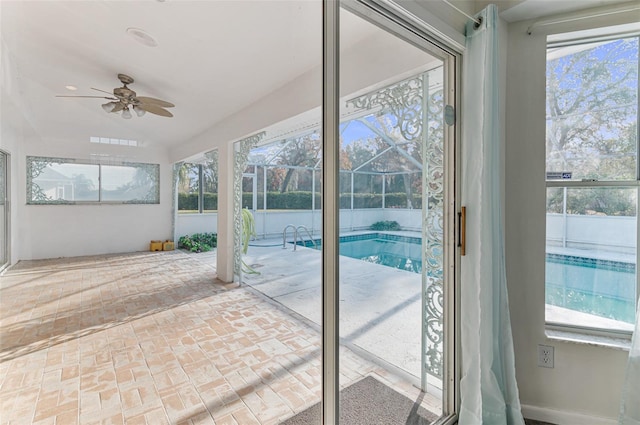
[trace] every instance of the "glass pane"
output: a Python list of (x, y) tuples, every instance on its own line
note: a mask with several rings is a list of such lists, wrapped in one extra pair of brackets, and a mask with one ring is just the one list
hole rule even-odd
[[(355, 422), (377, 424), (431, 423), (442, 414), (443, 376), (443, 267), (442, 263), (443, 183), (443, 150), (442, 115), (443, 65), (441, 61), (404, 40), (343, 10), (341, 16), (341, 64), (350, 64), (342, 68), (340, 88), (354, 91), (341, 93), (341, 116), (353, 117), (341, 125), (342, 167), (340, 178), (341, 211), (340, 258), (340, 360), (341, 412), (351, 411)], [(368, 36), (356, 42), (348, 37), (353, 27), (366, 27)], [(378, 406), (398, 406), (399, 400), (407, 403), (409, 409), (377, 409)], [(428, 210), (422, 211), (421, 190), (431, 201)], [(348, 395), (361, 392), (367, 396), (353, 400)], [(362, 55), (368, 49), (376, 55)]]
[(198, 164), (184, 163), (178, 171), (178, 213), (198, 213), (200, 208), (199, 205), (199, 168)]
[[(277, 116), (281, 119), (253, 135), (235, 142), (233, 164), (233, 224), (235, 244), (234, 268), (245, 289), (252, 287), (251, 300), (242, 295), (238, 311), (228, 311), (237, 326), (248, 329), (246, 333), (234, 332), (242, 338), (231, 338), (232, 354), (247, 367), (230, 367), (216, 392), (238, 393), (246, 407), (227, 415), (227, 405), (218, 403), (220, 413), (214, 416), (215, 422), (276, 424), (285, 423), (320, 425), (322, 329), (322, 285), (321, 252), (300, 243), (320, 244), (321, 217), (319, 211), (312, 211), (312, 190), (319, 174), (310, 173), (321, 156), (319, 131), (322, 121), (322, 73), (314, 71), (322, 69), (322, 2), (312, 1), (265, 2), (279, 19), (257, 19), (251, 26), (252, 32), (269, 41), (269, 49), (263, 50), (255, 62), (260, 65), (245, 69), (243, 84), (260, 99), (262, 106), (246, 109), (246, 122), (263, 123)], [(294, 93), (296, 98), (285, 107), (281, 93)], [(255, 45), (256, 36), (245, 37), (249, 46)], [(226, 254), (220, 248), (216, 257), (218, 261)], [(255, 58), (255, 49), (251, 48), (245, 54)], [(261, 2), (251, 2), (253, 10)]]
[(546, 146), (548, 179), (562, 179), (634, 180), (636, 176), (638, 96), (638, 38), (633, 38), (548, 49), (547, 57), (547, 115)]
[(250, 176), (244, 176), (242, 180), (242, 208), (247, 208), (253, 211), (257, 206), (254, 202), (254, 194), (253, 190), (254, 186), (254, 177)]
[(620, 330), (631, 330), (635, 319), (636, 281), (637, 189), (633, 187), (597, 188), (548, 188), (547, 193), (546, 267), (546, 321), (558, 324)]
[(102, 201), (116, 201), (142, 203), (159, 203), (158, 188), (158, 176), (159, 166), (150, 164), (137, 164), (135, 165), (122, 165), (118, 166), (110, 165), (102, 165), (101, 168), (101, 185)]
[(67, 163), (52, 163), (46, 160), (39, 160), (35, 159), (30, 161), (31, 173), (30, 201), (45, 203), (84, 201), (99, 201), (99, 165)]
[(218, 208), (218, 155), (217, 151), (212, 151), (207, 154), (207, 161), (202, 166), (202, 170), (203, 198), (202, 202), (203, 208), (203, 212), (215, 212)]

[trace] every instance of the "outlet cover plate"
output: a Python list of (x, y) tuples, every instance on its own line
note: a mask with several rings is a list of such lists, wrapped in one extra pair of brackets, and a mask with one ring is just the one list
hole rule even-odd
[(538, 366), (548, 368), (554, 368), (554, 346), (543, 345), (539, 344), (538, 347)]

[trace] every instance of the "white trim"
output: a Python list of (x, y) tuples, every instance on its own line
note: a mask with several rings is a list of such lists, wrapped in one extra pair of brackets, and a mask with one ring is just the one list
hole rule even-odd
[[(396, 35), (406, 36), (407, 33), (412, 33), (422, 38), (426, 35), (430, 43), (450, 54), (456, 54), (464, 52), (465, 46), (465, 38), (463, 34), (433, 15), (417, 2), (411, 2), (399, 0), (343, 0), (343, 7), (355, 13), (365, 14), (370, 20), (380, 23), (379, 17), (380, 13), (389, 20), (394, 22), (407, 31), (401, 33), (396, 30)], [(365, 8), (357, 7), (364, 4)], [(371, 9), (377, 13), (371, 14)], [(428, 19), (423, 17), (427, 13)], [(418, 28), (418, 32), (413, 31)]]
[(640, 5), (635, 2), (629, 2), (610, 6), (598, 7), (574, 12), (570, 12), (548, 18), (542, 18), (534, 21), (527, 29), (527, 33), (531, 35), (535, 29), (540, 27), (559, 24), (566, 23), (612, 15), (625, 13), (634, 12), (640, 9)]
[(574, 412), (551, 409), (523, 404), (521, 407), (524, 418), (547, 422), (560, 425), (583, 425), (587, 424), (592, 425), (617, 425), (618, 423), (617, 419), (590, 415)]

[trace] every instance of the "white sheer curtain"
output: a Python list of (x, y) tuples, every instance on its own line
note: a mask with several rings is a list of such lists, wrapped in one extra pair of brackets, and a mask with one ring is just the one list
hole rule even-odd
[(619, 425), (640, 425), (640, 301), (639, 299), (636, 315), (636, 320), (634, 332), (632, 338), (631, 346), (622, 395), (620, 420)]
[(461, 343), (462, 353), (461, 408), (459, 419), (461, 425), (523, 424), (515, 375), (513, 344), (507, 297), (501, 195), (501, 152), (498, 81), (497, 11), (495, 5), (491, 5), (475, 17), (483, 19), (478, 28), (473, 20), (467, 25), (463, 80), (463, 131), (462, 162), (463, 184), (462, 203), (467, 209), (467, 255), (461, 260)]

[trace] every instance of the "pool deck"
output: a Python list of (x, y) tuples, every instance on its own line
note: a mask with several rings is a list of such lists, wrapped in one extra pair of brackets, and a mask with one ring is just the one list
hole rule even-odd
[[(340, 334), (343, 343), (364, 355), (389, 367), (418, 385), (420, 372), (421, 322), (421, 274), (414, 273), (340, 256), (339, 268), (340, 272)], [(309, 321), (313, 325), (319, 327), (321, 323), (321, 271), (321, 251), (299, 245), (294, 252), (292, 243), (283, 250), (281, 238), (253, 241), (243, 258), (246, 263), (261, 274), (243, 274), (242, 282), (257, 290), (276, 302)], [(407, 236), (421, 236), (415, 232), (383, 232)], [(349, 235), (371, 233), (371, 232), (351, 232)], [(432, 382), (438, 388), (439, 382)]]

